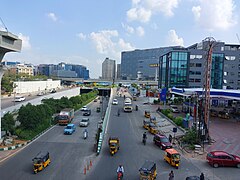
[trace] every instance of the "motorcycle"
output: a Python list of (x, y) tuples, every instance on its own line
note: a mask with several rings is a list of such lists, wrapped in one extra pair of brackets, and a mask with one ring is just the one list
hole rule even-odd
[(145, 146), (146, 144), (146, 138), (142, 138), (144, 139), (142, 141)]
[(83, 138), (86, 139), (87, 139), (88, 135), (88, 133), (89, 132), (85, 131), (83, 133)]
[(123, 178), (123, 173), (122, 172), (118, 172), (117, 175), (117, 180), (122, 180)]
[(136, 111), (138, 111), (138, 106), (136, 104)]

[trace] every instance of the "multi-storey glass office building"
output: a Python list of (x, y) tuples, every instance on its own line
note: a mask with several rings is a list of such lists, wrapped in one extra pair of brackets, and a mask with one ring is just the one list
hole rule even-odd
[[(126, 52), (122, 52), (121, 65), (121, 75), (122, 79), (136, 79), (138, 72), (141, 72), (143, 80), (154, 80), (155, 69), (150, 67), (151, 64), (162, 62), (159, 69), (159, 85), (163, 87), (164, 86), (172, 87), (173, 86), (179, 87), (202, 88), (205, 83), (205, 73), (207, 62), (207, 51), (209, 45), (207, 41), (202, 41), (202, 42), (194, 44), (186, 48), (180, 47), (167, 47), (142, 50), (137, 50)], [(214, 43), (212, 58), (211, 81), (211, 88), (223, 89), (240, 89), (240, 45), (227, 44), (218, 41)], [(183, 58), (187, 57), (187, 61)]]

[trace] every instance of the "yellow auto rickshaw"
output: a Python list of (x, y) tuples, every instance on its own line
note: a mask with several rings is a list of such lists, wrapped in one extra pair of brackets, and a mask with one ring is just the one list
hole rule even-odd
[(159, 133), (158, 125), (157, 127), (154, 123), (150, 123), (149, 125), (149, 129), (148, 130), (151, 134), (155, 134)]
[(140, 174), (140, 180), (152, 180), (156, 179), (157, 173), (156, 167), (156, 163), (149, 161), (145, 161), (145, 162), (139, 170)]
[(113, 155), (116, 153), (117, 153), (118, 149), (119, 151), (120, 144), (119, 139), (114, 137), (110, 137), (109, 140), (109, 146), (110, 154)]
[(180, 155), (175, 149), (171, 148), (172, 149), (166, 149), (165, 151), (164, 160), (170, 164), (172, 166), (176, 167), (178, 170), (178, 168), (180, 164)]
[(43, 169), (49, 165), (51, 161), (50, 162), (49, 152), (39, 152), (36, 156), (36, 157), (32, 159), (33, 163), (33, 167), (34, 173), (36, 173), (43, 170)]
[(146, 118), (150, 118), (150, 111), (147, 111), (146, 109), (144, 117), (145, 115)]
[(143, 128), (146, 128), (144, 129), (149, 130), (149, 124), (151, 123), (150, 120), (146, 119), (144, 119), (143, 122)]

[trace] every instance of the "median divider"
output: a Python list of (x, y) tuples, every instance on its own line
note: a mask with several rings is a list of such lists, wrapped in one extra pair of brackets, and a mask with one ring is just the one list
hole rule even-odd
[(106, 134), (106, 127), (108, 123), (111, 109), (112, 102), (111, 104), (113, 97), (113, 88), (111, 88), (111, 93), (108, 104), (104, 118), (103, 122), (103, 126), (102, 131), (100, 134), (97, 148), (97, 155), (99, 155), (101, 151), (102, 146), (105, 134)]

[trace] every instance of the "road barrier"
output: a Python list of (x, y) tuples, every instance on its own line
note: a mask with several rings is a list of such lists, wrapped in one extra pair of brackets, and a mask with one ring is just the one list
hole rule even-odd
[(113, 97), (113, 90), (111, 87), (111, 93), (108, 104), (104, 118), (103, 123), (103, 128), (101, 133), (100, 134), (98, 144), (97, 151), (97, 155), (99, 155), (102, 147), (102, 144), (103, 142), (106, 129), (107, 121), (108, 123), (111, 109), (112, 102), (111, 104)]

